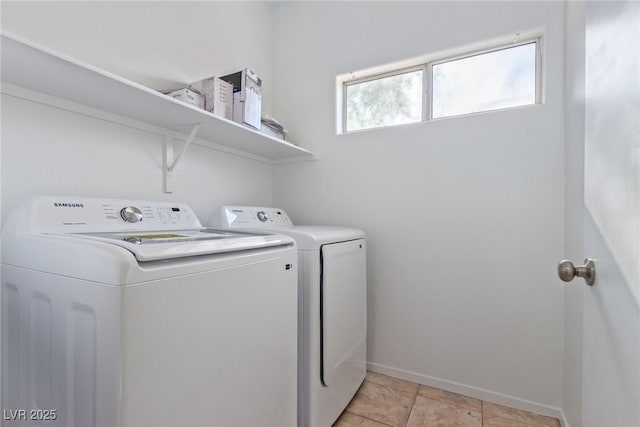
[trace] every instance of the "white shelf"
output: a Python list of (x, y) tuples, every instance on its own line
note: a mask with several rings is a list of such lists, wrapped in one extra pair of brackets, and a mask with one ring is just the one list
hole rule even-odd
[(196, 137), (215, 143), (271, 160), (298, 159), (302, 160), (315, 158), (313, 153), (305, 149), (261, 133), (193, 106), (186, 104), (141, 85), (79, 61), (30, 44), (3, 33), (1, 55), (2, 81), (18, 86), (169, 129), (181, 128), (198, 123), (203, 123)]

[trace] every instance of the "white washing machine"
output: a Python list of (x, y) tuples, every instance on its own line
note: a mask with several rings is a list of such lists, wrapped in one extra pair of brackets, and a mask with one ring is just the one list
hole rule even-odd
[(295, 242), (289, 237), (276, 234), (220, 231), (203, 228), (189, 206), (176, 203), (72, 197), (37, 197), (22, 205), (5, 222), (2, 238), (2, 389), (3, 426), (77, 426), (294, 426), (297, 421), (297, 275)]
[(294, 226), (284, 210), (274, 208), (235, 206), (223, 206), (211, 219), (212, 226), (230, 229), (268, 230), (291, 236), (295, 239), (298, 251), (299, 317), (299, 391), (298, 426), (327, 427), (333, 424), (348, 404), (362, 383), (366, 374), (366, 331), (367, 325), (366, 302), (366, 254), (365, 233), (354, 228), (324, 226)]

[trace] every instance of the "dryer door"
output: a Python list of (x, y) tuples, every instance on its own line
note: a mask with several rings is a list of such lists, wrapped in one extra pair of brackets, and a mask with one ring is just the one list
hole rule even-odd
[(363, 379), (366, 372), (366, 249), (364, 239), (323, 245), (321, 249), (321, 353), (321, 377), (324, 386), (330, 386), (339, 378)]

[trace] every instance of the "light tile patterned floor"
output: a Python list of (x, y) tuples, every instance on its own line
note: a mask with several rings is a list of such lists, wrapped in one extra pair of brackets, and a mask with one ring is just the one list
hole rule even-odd
[(371, 372), (368, 372), (363, 384), (344, 412), (336, 422), (333, 427), (511, 427), (560, 427), (559, 421), (553, 418), (515, 409), (418, 384)]

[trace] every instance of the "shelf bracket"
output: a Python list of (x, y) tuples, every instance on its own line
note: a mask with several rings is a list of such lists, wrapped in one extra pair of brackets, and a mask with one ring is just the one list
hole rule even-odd
[(182, 156), (190, 146), (197, 133), (203, 124), (202, 121), (194, 125), (190, 133), (178, 153), (174, 157), (175, 141), (176, 139), (174, 129), (166, 131), (163, 146), (163, 191), (166, 193), (171, 193), (170, 184), (170, 176)]

